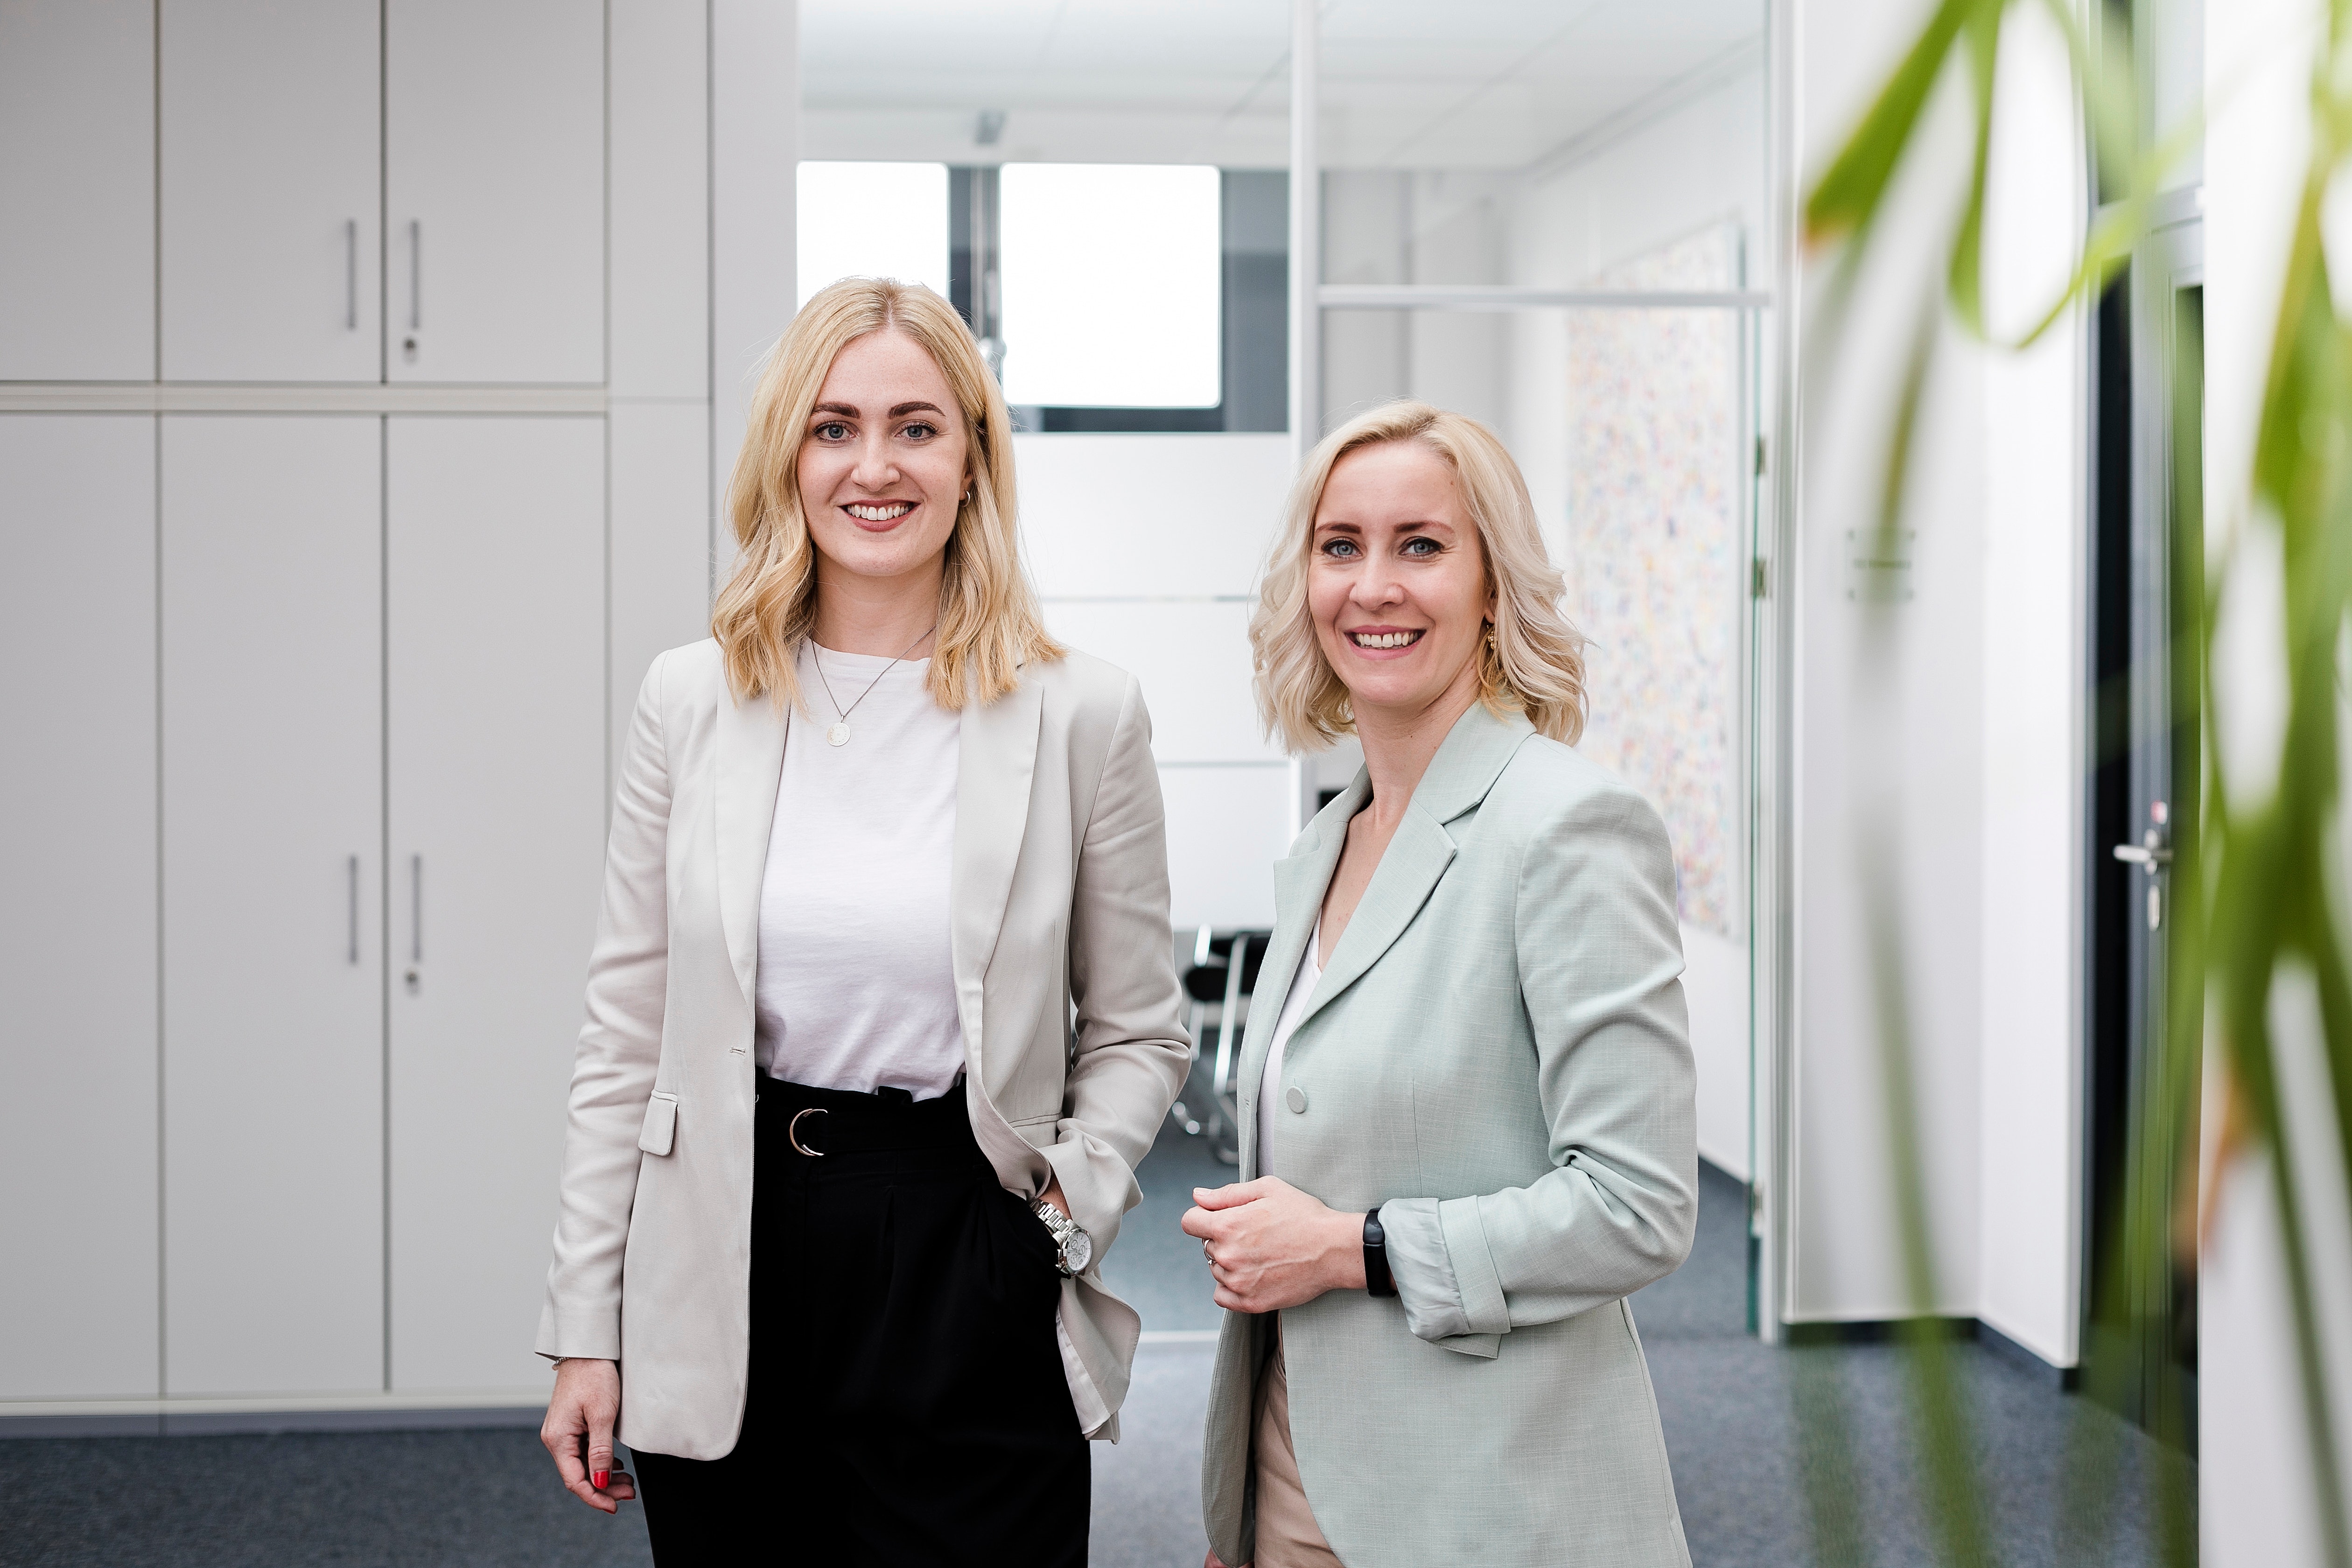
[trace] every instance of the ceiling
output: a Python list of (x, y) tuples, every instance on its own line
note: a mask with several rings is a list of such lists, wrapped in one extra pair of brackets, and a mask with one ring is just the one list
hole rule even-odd
[[(841, 0), (801, 7), (804, 157), (958, 161), (1189, 162), (1243, 167), (1287, 165), (1289, 5), (1278, 0)], [(1694, 79), (1760, 58), (1764, 0), (1327, 0), (1322, 11), (1320, 138), (1325, 163), (1343, 168), (1517, 169), (1542, 163)], [(984, 110), (1004, 115), (996, 140), (983, 146), (975, 134)]]

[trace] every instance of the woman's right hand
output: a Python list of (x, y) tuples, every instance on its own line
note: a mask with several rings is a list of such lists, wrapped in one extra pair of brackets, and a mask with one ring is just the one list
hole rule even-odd
[(541, 1440), (554, 1459), (566, 1488), (589, 1506), (615, 1514), (620, 1501), (635, 1498), (633, 1478), (613, 1469), (614, 1433), (620, 1402), (620, 1376), (617, 1362), (569, 1357), (557, 1363), (555, 1385), (541, 1429)]
[[(1229, 1568), (1212, 1549), (1207, 1552), (1202, 1568)], [(1233, 1568), (1253, 1568), (1250, 1563), (1233, 1565)]]

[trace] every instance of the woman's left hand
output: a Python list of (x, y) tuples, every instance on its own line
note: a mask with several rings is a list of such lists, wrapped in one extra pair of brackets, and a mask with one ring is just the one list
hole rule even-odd
[(1318, 1199), (1271, 1176), (1215, 1189), (1194, 1189), (1195, 1205), (1181, 1219), (1182, 1230), (1203, 1240), (1216, 1286), (1214, 1302), (1228, 1310), (1262, 1313), (1300, 1305), (1333, 1289), (1361, 1289), (1364, 1285), (1362, 1215), (1334, 1211)]

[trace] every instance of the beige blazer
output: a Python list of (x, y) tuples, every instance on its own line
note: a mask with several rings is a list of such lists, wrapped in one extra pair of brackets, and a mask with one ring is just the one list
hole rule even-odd
[[(571, 1095), (553, 1260), (536, 1350), (545, 1356), (618, 1359), (622, 1373), (621, 1438), (633, 1447), (698, 1459), (722, 1458), (736, 1443), (745, 1405), (753, 1147), (756, 921), (783, 758), (784, 716), (765, 698), (739, 705), (729, 694), (717, 643), (705, 641), (662, 654), (646, 675), (631, 727), (613, 816), (604, 900)], [(1140, 1328), (1138, 1313), (1106, 1289), (1097, 1272), (1126, 1210), (1140, 1200), (1133, 1173), (1179, 1090), (1189, 1056), (1172, 960), (1162, 809), (1145, 706), (1131, 676), (1075, 651), (1055, 662), (1027, 665), (1013, 693), (962, 713), (950, 896), (952, 963), (968, 1057), (968, 1088), (974, 1134), (1007, 1190), (1032, 1196), (1057, 1175), (1075, 1217), (1095, 1238), (1097, 1262), (1064, 1287), (1059, 1319), (1085, 1378), (1117, 1421)]]
[[(1660, 1422), (1626, 1296), (1682, 1263), (1696, 1221), (1695, 1082), (1684, 999), (1673, 864), (1663, 824), (1641, 796), (1576, 752), (1473, 705), (1435, 753), (1287, 1042), (1276, 1096), (1257, 1097), (1280, 1002), (1254, 1011), (1240, 1063), (1242, 1176), (1255, 1176), (1260, 1123), (1271, 1133), (1273, 1173), (1342, 1211), (1381, 1207), (1391, 1254), (1417, 1261), (1418, 1302), (1336, 1290), (1279, 1315), (1297, 1466), (1322, 1533), (1349, 1568), (1475, 1563), (1484, 1568), (1689, 1568)], [(1269, 1348), (1268, 1318), (1227, 1314), (1216, 1355), (1204, 1445), (1203, 1508), (1209, 1541), (1226, 1563), (1248, 1562), (1255, 1546), (1249, 1479), (1252, 1393)], [(1368, 780), (1361, 772), (1276, 866), (1276, 922), (1257, 994), (1278, 1000), (1292, 984)]]

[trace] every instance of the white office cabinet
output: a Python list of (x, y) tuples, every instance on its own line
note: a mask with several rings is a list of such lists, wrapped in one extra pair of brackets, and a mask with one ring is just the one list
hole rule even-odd
[(167, 1394), (310, 1394), (379, 1389), (383, 1380), (382, 1200), (381, 420), (372, 416), (171, 416), (163, 420), (163, 1017)]
[(155, 374), (153, 0), (0, 0), (0, 380), (149, 380)]
[(150, 416), (0, 415), (0, 732), (7, 736), (8, 763), (0, 774), (0, 1058), (8, 1081), (0, 1108), (0, 1400), (154, 1396), (158, 1384), (157, 1331), (154, 419)]
[(388, 820), (394, 874), (390, 1056), (392, 1386), (398, 1391), (543, 1387), (547, 1364), (531, 1354), (556, 1209), (556, 1173), (601, 880), (604, 826), (604, 426), (600, 419), (395, 417), (388, 421)]
[(384, 0), (388, 271), (385, 360), (388, 380), (426, 383), (596, 384), (604, 380), (604, 8), (593, 0)]
[(160, 0), (160, 101), (162, 160), (162, 376), (169, 381), (377, 381), (381, 378), (380, 25), (377, 0)]

